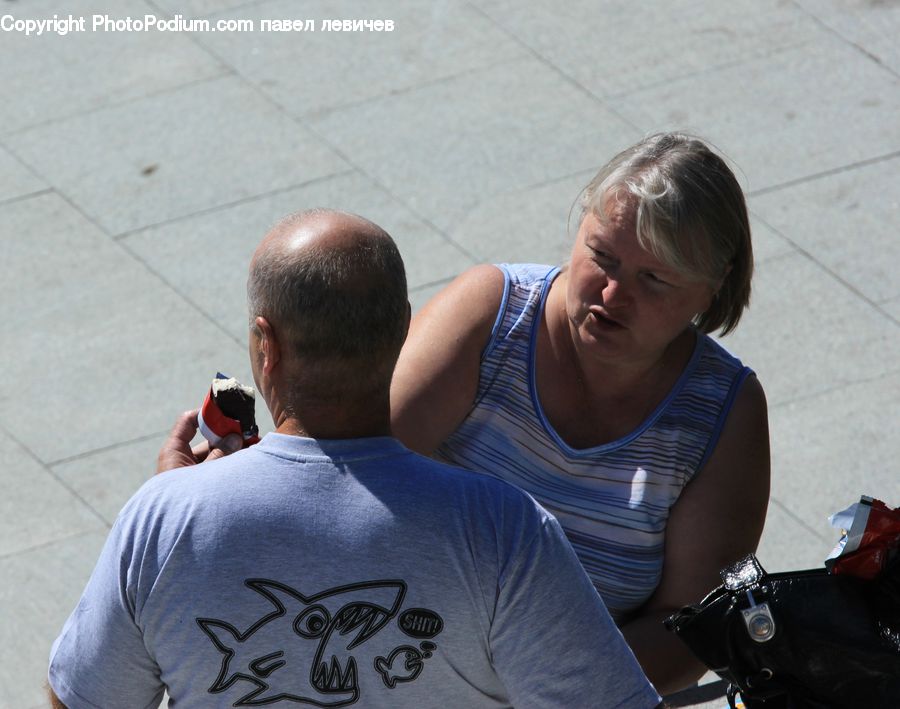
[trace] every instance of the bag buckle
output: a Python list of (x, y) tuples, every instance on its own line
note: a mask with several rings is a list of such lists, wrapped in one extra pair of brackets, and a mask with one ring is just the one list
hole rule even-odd
[(756, 603), (751, 590), (747, 588), (746, 593), (750, 603), (750, 607), (741, 611), (742, 617), (748, 632), (752, 640), (761, 643), (769, 641), (774, 637), (776, 630), (776, 625), (770, 608), (768, 604), (764, 602), (760, 604)]

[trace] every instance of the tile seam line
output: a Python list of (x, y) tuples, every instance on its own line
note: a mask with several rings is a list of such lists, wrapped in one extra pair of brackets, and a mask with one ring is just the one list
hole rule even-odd
[(876, 309), (881, 313), (890, 321), (891, 321), (900, 327), (900, 317), (895, 316), (891, 313), (884, 307), (889, 301), (880, 302), (876, 301), (872, 301)]
[(113, 244), (153, 276), (165, 287), (169, 289), (172, 293), (183, 301), (228, 338), (242, 348), (247, 345), (236, 338), (219, 323), (208, 313), (190, 298), (179, 290), (160, 273), (141, 258), (123, 241), (116, 239), (92, 217), (74, 203), (69, 197), (58, 190), (52, 190), (77, 213), (90, 223)]
[(900, 327), (900, 320), (889, 313), (875, 301), (848, 282), (830, 267), (815, 258), (812, 253), (789, 237), (781, 230), (773, 225), (764, 217), (756, 212), (756, 218), (762, 223), (784, 239), (794, 247), (799, 255), (805, 258), (848, 290), (896, 326)]
[(172, 283), (159, 271), (148, 263), (123, 240), (112, 240), (135, 262), (142, 267), (181, 300), (228, 339), (242, 349), (246, 349), (246, 343), (237, 338), (196, 302)]
[(464, 256), (474, 265), (482, 262), (479, 256), (455, 241), (452, 237), (430, 219), (422, 214), (406, 201), (397, 195), (388, 187), (379, 180), (353, 161), (337, 146), (309, 125), (305, 127), (309, 131), (358, 172), (397, 203), (402, 206), (411, 214), (431, 229), (452, 248)]
[(301, 118), (292, 114), (279, 102), (266, 94), (257, 86), (238, 72), (236, 78), (290, 121), (316, 138), (350, 167), (364, 177), (398, 204), (404, 207), (407, 211), (433, 230), (449, 245), (467, 258), (472, 264), (481, 262), (476, 255), (456, 242), (443, 230), (397, 195), (379, 180), (347, 156), (344, 151)]
[(92, 225), (107, 239), (111, 239), (111, 235), (93, 216), (89, 214), (79, 206), (67, 195), (58, 188), (54, 187), (50, 191), (55, 194), (79, 215)]
[(97, 519), (108, 529), (109, 524), (99, 511), (87, 500), (45, 463), (22, 441), (5, 426), (0, 423), (0, 431), (10, 439), (62, 487), (88, 509), (91, 513)]
[(474, 11), (483, 17), (500, 31), (505, 34), (534, 58), (588, 98), (616, 117), (625, 125), (630, 127), (643, 135), (646, 131), (642, 131), (641, 127), (634, 123), (612, 105), (589, 89), (541, 54), (521, 38), (502, 25), (476, 5), (469, 0), (465, 3)]
[[(799, 255), (792, 242), (788, 242), (790, 243), (791, 250), (783, 253), (779, 253), (768, 257), (754, 263), (754, 269), (763, 264), (776, 263), (787, 259)], [(754, 214), (754, 218), (764, 223), (762, 219), (758, 215)], [(751, 301), (748, 307), (752, 307), (752, 298), (753, 294), (751, 290)]]
[(824, 532), (819, 532), (815, 530), (815, 528), (798, 516), (776, 497), (770, 496), (770, 503), (776, 506), (804, 529), (812, 534), (818, 539), (823, 540), (828, 540)]
[[(335, 145), (312, 126), (307, 118), (292, 114), (278, 101), (264, 92), (261, 88), (235, 69), (235, 77), (253, 92), (301, 128), (307, 131), (317, 138), (346, 163), (405, 208), (413, 215), (433, 230), (450, 246), (467, 258), (473, 264), (481, 263), (482, 259), (454, 240), (442, 229), (416, 210), (405, 200), (401, 198), (380, 181), (348, 157), (339, 147)], [(203, 43), (197, 38), (188, 38), (217, 61), (230, 66), (217, 52)], [(510, 34), (478, 9), (470, 6), (471, 9), (485, 17), (488, 22), (505, 34)], [(510, 59), (491, 66), (499, 66), (505, 63), (511, 63), (521, 59)], [(491, 67), (481, 67), (470, 71), (475, 72), (483, 71)], [(523, 45), (513, 38), (516, 42), (531, 52), (527, 45)], [(372, 100), (384, 100), (384, 96)], [(620, 120), (625, 120), (616, 113)], [(625, 121), (626, 125), (631, 125), (629, 122)], [(595, 101), (599, 99), (592, 97)]]
[(177, 14), (182, 14), (186, 20), (195, 19), (195, 20), (204, 19), (210, 20), (215, 19), (219, 19), (224, 15), (237, 10), (245, 9), (251, 6), (265, 5), (272, 1), (277, 2), (280, 0), (246, 0), (235, 5), (221, 9), (195, 15), (189, 17), (184, 13), (178, 11), (172, 12), (164, 8), (160, 8), (155, 0), (143, 0), (150, 6), (154, 8), (160, 13), (169, 17), (173, 17)]
[(409, 293), (414, 293), (422, 291), (432, 287), (446, 284), (452, 281), (457, 276), (450, 276), (448, 277), (429, 282), (413, 287), (409, 289)]
[(839, 39), (843, 42), (859, 52), (869, 60), (880, 68), (896, 78), (900, 78), (900, 75), (892, 68), (886, 64), (876, 55), (867, 50), (864, 46), (846, 37), (815, 14), (809, 11), (801, 4), (795, 0), (791, 0), (791, 4), (826, 31)]
[[(499, 191), (491, 195), (490, 200), (494, 201), (510, 197), (519, 196), (530, 191), (552, 186), (580, 176), (584, 178), (581, 184), (585, 184), (596, 175), (599, 166), (599, 162), (596, 167), (581, 169), (561, 175), (528, 183), (518, 187)], [(567, 237), (572, 239), (569, 229), (571, 225), (571, 216), (577, 205), (577, 200), (582, 192), (578, 192), (569, 209), (566, 225)], [(495, 263), (490, 259), (476, 254), (478, 263)], [(473, 211), (485, 201), (477, 200), (469, 209)], [(452, 277), (445, 279), (440, 279), (433, 284), (451, 281)], [(416, 286), (419, 288), (424, 286)]]
[(30, 175), (35, 178), (40, 179), (38, 173), (34, 170), (32, 166), (25, 161), (16, 153), (12, 149), (3, 139), (6, 136), (0, 136), (0, 148), (7, 153)]
[(774, 185), (747, 192), (746, 196), (750, 198), (759, 197), (808, 182), (812, 182), (846, 172), (895, 159), (900, 157), (900, 149), (882, 155), (876, 156), (815, 173)]
[[(293, 114), (274, 98), (268, 95), (258, 86), (235, 69), (234, 77), (262, 100), (272, 107), (295, 125), (315, 137), (354, 170), (363, 176), (432, 229), (453, 248), (460, 252), (473, 263), (479, 263), (478, 259), (466, 249), (454, 241), (441, 229), (411, 207), (406, 201), (401, 199), (388, 188), (349, 158), (341, 149), (328, 140), (317, 131), (304, 119)], [(192, 42), (220, 63), (226, 62), (216, 51), (204, 44), (197, 38), (189, 37)]]
[(160, 283), (197, 312), (203, 318), (212, 324), (214, 328), (225, 334), (228, 339), (236, 343), (239, 347), (244, 348), (246, 345), (232, 335), (208, 313), (190, 298), (184, 294), (165, 278), (155, 269), (145, 262), (123, 241), (115, 239), (108, 231), (91, 216), (74, 203), (68, 196), (58, 190), (53, 189), (56, 194), (77, 213), (90, 223), (113, 244), (119, 248), (126, 255), (157, 279)]
[(846, 382), (824, 389), (814, 392), (800, 395), (790, 399), (773, 403), (769, 408), (770, 411), (789, 407), (795, 404), (802, 404), (849, 388), (873, 383), (900, 374), (900, 367), (857, 380)]
[(0, 207), (4, 207), (22, 201), (53, 193), (54, 191), (53, 187), (49, 187), (41, 190), (10, 198), (0, 200)]
[[(522, 57), (515, 57), (494, 62), (481, 66), (466, 69), (433, 79), (415, 83), (407, 87), (375, 96), (369, 98), (301, 113), (295, 115), (264, 90), (258, 87), (252, 79), (244, 74), (224, 58), (213, 48), (204, 43), (200, 38), (191, 35), (188, 39), (215, 60), (231, 69), (234, 76), (240, 79), (262, 97), (304, 128), (311, 129), (307, 121), (322, 120), (336, 112), (355, 108), (410, 93), (420, 89), (441, 84), (465, 76), (517, 61), (521, 61)], [(262, 6), (278, 3), (278, 0), (262, 0), (256, 3), (252, 2), (240, 7), (247, 7), (251, 5)], [(230, 8), (211, 13), (208, 17), (224, 14), (240, 8)], [(152, 0), (146, 0), (152, 6), (156, 7)]]
[(608, 94), (604, 94), (603, 98), (608, 101), (626, 99), (634, 95), (655, 90), (678, 82), (687, 81), (735, 68), (744, 65), (767, 60), (776, 56), (800, 49), (811, 43), (813, 40), (805, 40), (794, 44), (786, 44), (758, 54), (753, 56), (727, 61), (712, 66), (678, 75), (670, 78), (653, 81), (643, 85), (633, 87), (626, 91), (618, 91)]
[(99, 454), (122, 448), (127, 446), (141, 443), (158, 437), (165, 436), (170, 431), (160, 431), (148, 434), (131, 439), (119, 442), (48, 462), (45, 464), (50, 468), (66, 464)]
[[(228, 78), (235, 75), (235, 71), (226, 64), (225, 71), (212, 76), (197, 79), (175, 86), (166, 87), (137, 96), (88, 109), (78, 111), (24, 127), (0, 135), (0, 141), (12, 137), (16, 137), (53, 126), (73, 119), (80, 118), (105, 111), (116, 109), (136, 103), (142, 100), (154, 98), (199, 85)], [(6, 148), (15, 154), (11, 145)]]
[[(561, 183), (578, 176), (585, 176), (589, 182), (600, 168), (601, 163), (597, 163), (596, 167), (577, 170), (554, 177), (543, 179), (528, 183), (512, 188), (498, 191), (491, 196), (492, 201), (493, 200), (520, 195), (526, 192), (539, 189)], [(577, 198), (580, 194), (578, 194), (570, 207), (576, 206)], [(480, 200), (475, 204), (479, 205), (484, 202)]]
[[(333, 114), (341, 111), (355, 109), (370, 104), (410, 94), (422, 89), (433, 87), (444, 83), (448, 83), (467, 76), (487, 71), (499, 67), (521, 61), (525, 57), (519, 57), (493, 62), (485, 65), (464, 70), (431, 80), (427, 80), (404, 88), (357, 101), (301, 113), (294, 117), (304, 121), (317, 121), (324, 120)], [(290, 115), (294, 115), (283, 109)]]
[[(0, 554), (0, 562), (37, 551), (64, 542), (97, 533), (97, 530), (85, 530), (65, 536), (12, 552), (4, 554)], [(104, 525), (107, 531), (110, 529), (111, 525), (104, 520)]]
[[(223, 16), (236, 10), (240, 10), (245, 9), (251, 6), (264, 6), (280, 0), (247, 0), (236, 5), (207, 13), (203, 15), (198, 15), (195, 19), (219, 19)], [(151, 6), (156, 6), (155, 0), (144, 0)]]
[(278, 195), (294, 190), (303, 188), (339, 177), (353, 174), (354, 169), (346, 169), (281, 188), (205, 208), (192, 212), (117, 233), (110, 237), (115, 241), (122, 241), (146, 231), (199, 217)]

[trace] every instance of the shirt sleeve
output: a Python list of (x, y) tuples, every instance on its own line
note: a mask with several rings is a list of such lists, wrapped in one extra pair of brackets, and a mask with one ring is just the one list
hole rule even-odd
[(534, 539), (512, 559), (502, 575), (491, 631), (491, 647), (495, 668), (506, 686), (513, 705), (519, 708), (579, 707), (646, 709), (655, 707), (662, 701), (643, 673), (634, 656), (582, 568), (556, 520), (548, 515)]
[(129, 532), (127, 521), (120, 516), (113, 527), (94, 570), (81, 598), (51, 650), (49, 673), (49, 683), (60, 700), (70, 709), (157, 708), (162, 700), (165, 688), (160, 678), (160, 670), (145, 646), (140, 629), (135, 622), (133, 595), (128, 591), (133, 561), (133, 534)]

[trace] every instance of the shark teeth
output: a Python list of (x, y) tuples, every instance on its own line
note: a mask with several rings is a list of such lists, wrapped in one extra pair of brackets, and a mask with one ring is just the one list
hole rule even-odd
[(365, 604), (359, 604), (343, 609), (336, 617), (335, 627), (341, 635), (346, 635), (363, 626), (356, 638), (348, 645), (348, 649), (352, 649), (366, 641), (370, 637), (380, 630), (390, 617), (383, 609)]
[(355, 691), (357, 680), (357, 668), (355, 658), (349, 657), (346, 669), (342, 670), (341, 665), (336, 656), (332, 655), (330, 663), (320, 662), (313, 678), (313, 683), (317, 690), (324, 692)]

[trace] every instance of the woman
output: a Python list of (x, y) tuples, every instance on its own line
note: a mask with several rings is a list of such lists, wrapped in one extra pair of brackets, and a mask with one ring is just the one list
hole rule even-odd
[(499, 476), (527, 490), (558, 517), (585, 568), (657, 690), (666, 694), (694, 683), (705, 670), (662, 625), (663, 618), (684, 604), (695, 602), (718, 583), (720, 568), (756, 549), (765, 517), (770, 479), (765, 393), (754, 374), (706, 335), (734, 328), (749, 300), (752, 254), (748, 216), (741, 188), (724, 162), (700, 141), (680, 133), (652, 136), (615, 157), (582, 192), (580, 225), (568, 265), (561, 269), (530, 265), (479, 266), (464, 273), (426, 305), (414, 320), (395, 374), (392, 397), (395, 432), (409, 447), (455, 464)]

